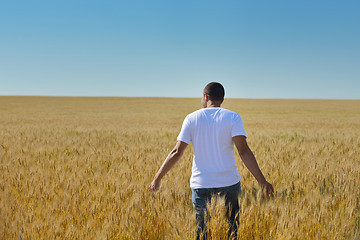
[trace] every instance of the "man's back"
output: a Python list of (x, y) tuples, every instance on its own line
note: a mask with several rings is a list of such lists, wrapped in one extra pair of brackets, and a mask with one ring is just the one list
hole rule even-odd
[(198, 110), (190, 114), (185, 118), (178, 140), (188, 143), (192, 142), (194, 151), (194, 155), (192, 171), (192, 175), (190, 181), (190, 187), (194, 189), (199, 188), (212, 188), (229, 186), (239, 182), (240, 178), (235, 161), (233, 144), (232, 139), (233, 136), (241, 135), (246, 136), (242, 121), (240, 115), (236, 113), (220, 107), (212, 107)]

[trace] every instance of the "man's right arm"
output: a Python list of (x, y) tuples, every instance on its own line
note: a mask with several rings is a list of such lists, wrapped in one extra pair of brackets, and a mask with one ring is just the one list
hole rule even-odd
[(160, 187), (161, 180), (164, 176), (180, 159), (183, 155), (188, 145), (187, 143), (181, 141), (177, 141), (176, 145), (172, 151), (171, 151), (158, 171), (149, 187), (150, 192), (154, 192), (158, 190)]
[(257, 180), (259, 185), (266, 195), (267, 196), (273, 196), (273, 194), (274, 190), (272, 185), (268, 182), (266, 180), (264, 176), (259, 167), (255, 157), (248, 145), (245, 136), (238, 135), (240, 136), (235, 136), (232, 138), (235, 145), (243, 162), (245, 165), (256, 179)]

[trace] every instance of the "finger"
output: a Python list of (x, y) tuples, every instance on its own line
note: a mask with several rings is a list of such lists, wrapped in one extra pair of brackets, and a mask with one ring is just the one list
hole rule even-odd
[(272, 186), (269, 188), (269, 196), (272, 197), (273, 197), (274, 190)]
[(154, 199), (155, 197), (155, 196), (153, 188), (150, 186), (149, 188), (150, 194)]

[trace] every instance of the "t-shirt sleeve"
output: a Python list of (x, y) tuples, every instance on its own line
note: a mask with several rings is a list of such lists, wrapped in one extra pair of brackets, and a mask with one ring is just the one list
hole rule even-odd
[(186, 117), (183, 122), (181, 130), (177, 138), (178, 141), (180, 141), (184, 142), (188, 144), (192, 141), (191, 137), (190, 122), (188, 118), (189, 117)]
[(247, 137), (244, 127), (243, 122), (240, 116), (240, 115), (237, 114), (235, 118), (234, 125), (233, 123), (232, 131), (231, 133), (232, 137), (241, 135)]

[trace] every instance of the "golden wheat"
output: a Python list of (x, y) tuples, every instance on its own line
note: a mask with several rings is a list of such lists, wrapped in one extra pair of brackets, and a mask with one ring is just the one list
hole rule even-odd
[[(182, 159), (163, 180), (161, 189), (153, 199), (147, 189), (154, 175), (173, 146), (185, 115), (200, 107), (200, 99), (130, 98), (67, 98), (45, 97), (0, 97), (0, 239), (194, 239), (194, 215), (191, 203), (191, 191), (188, 183), (191, 172), (192, 148), (188, 149)], [(360, 100), (260, 100), (226, 99), (223, 107), (239, 112), (243, 118), (249, 144), (258, 160), (260, 167), (270, 182), (274, 185), (276, 193), (273, 200), (265, 201), (257, 196), (257, 184), (236, 153), (242, 186), (239, 239), (359, 239), (360, 217), (360, 135)], [(209, 224), (214, 239), (223, 239), (226, 234), (226, 225), (220, 205), (213, 204), (210, 208), (211, 220)]]

